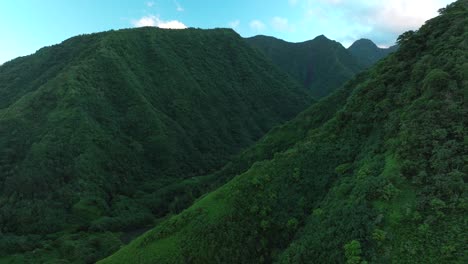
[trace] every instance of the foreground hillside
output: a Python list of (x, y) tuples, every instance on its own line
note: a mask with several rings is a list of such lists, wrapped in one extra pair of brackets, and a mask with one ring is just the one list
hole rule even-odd
[(311, 91), (312, 95), (316, 98), (324, 97), (340, 87), (357, 73), (362, 71), (363, 67), (340, 43), (330, 40), (324, 36), (320, 36), (312, 40), (299, 43), (291, 43), (271, 37), (263, 36), (255, 36), (255, 37), (245, 39), (249, 44), (258, 49), (271, 59), (277, 66), (294, 78), (307, 89)]
[(219, 172), (229, 178), (235, 176), (231, 181), (200, 199), (190, 208), (164, 221), (101, 263), (365, 263), (466, 263), (467, 225), (466, 185), (464, 181), (467, 177), (467, 111), (465, 98), (468, 85), (468, 1), (458, 1), (441, 11), (441, 15), (429, 21), (418, 32), (408, 32), (399, 37), (399, 50), (324, 100), (313, 106), (285, 125), (272, 131), (257, 144)]
[(0, 256), (27, 253), (25, 258), (19, 255), (0, 259), (5, 262), (32, 263), (61, 258), (80, 263), (89, 263), (107, 255), (121, 245), (116, 232), (138, 229), (171, 212), (176, 213), (190, 204), (201, 193), (191, 188), (198, 183), (192, 177), (209, 173), (225, 164), (230, 157), (257, 140), (273, 126), (292, 118), (312, 103), (308, 92), (279, 71), (261, 54), (249, 46), (233, 30), (165, 30), (153, 28), (142, 28), (79, 36), (57, 45), (39, 50), (36, 54), (11, 61), (0, 67)]

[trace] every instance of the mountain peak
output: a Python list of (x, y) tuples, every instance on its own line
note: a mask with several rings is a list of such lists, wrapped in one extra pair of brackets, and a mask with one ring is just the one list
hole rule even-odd
[(378, 48), (378, 47), (372, 40), (364, 38), (361, 38), (353, 43), (350, 47), (362, 46), (367, 47)]
[(324, 35), (322, 35), (324, 34), (320, 35), (314, 38), (313, 40), (320, 41), (332, 41)]
[(379, 48), (372, 40), (363, 38), (354, 42), (348, 49), (348, 50), (365, 68), (369, 67), (375, 63), (389, 54), (395, 51), (395, 47), (387, 48), (388, 49), (383, 48)]
[(312, 40), (296, 43), (291, 43), (271, 37), (259, 36), (246, 39), (250, 44), (265, 54), (276, 64), (311, 92), (314, 97), (319, 98), (326, 96), (336, 89), (341, 86), (355, 74), (361, 71), (362, 67), (342, 45), (335, 41), (328, 39), (325, 35), (320, 35)]

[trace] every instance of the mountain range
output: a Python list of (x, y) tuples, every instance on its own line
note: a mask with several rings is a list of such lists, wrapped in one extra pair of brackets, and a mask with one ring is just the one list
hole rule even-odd
[(315, 104), (284, 125), (274, 129), (219, 173), (231, 180), (198, 200), (189, 208), (157, 225), (151, 230), (100, 263), (127, 263), (133, 259), (141, 263), (464, 263), (466, 259), (466, 183), (467, 126), (466, 89), (468, 85), (468, 52), (466, 48), (468, 17), (468, 1), (458, 1), (439, 11), (441, 15), (430, 20), (417, 31), (409, 31), (398, 38), (399, 49), (369, 70), (355, 77), (342, 88)]
[[(47, 234), (53, 240), (62, 236), (61, 231), (98, 233), (96, 241), (111, 239), (104, 232), (138, 229), (171, 212), (176, 213), (187, 206), (200, 194), (194, 176), (205, 175), (223, 166), (231, 156), (253, 143), (274, 126), (292, 118), (313, 102), (308, 92), (244, 42), (236, 32), (227, 29), (174, 31), (154, 28), (141, 28), (106, 32), (75, 37), (57, 45), (39, 50), (36, 54), (11, 61), (0, 67), (0, 230), (4, 235), (0, 240), (0, 251), (7, 253), (28, 251), (37, 247)], [(101, 255), (87, 253), (91, 262)], [(82, 257), (63, 252), (70, 259)]]
[(321, 35), (312, 40), (298, 43), (293, 43), (267, 36), (257, 36), (245, 39), (248, 43), (262, 52), (277, 66), (295, 79), (307, 89), (310, 90), (313, 96), (318, 99), (326, 96), (342, 86), (343, 84), (356, 74), (362, 71), (397, 49), (397, 46), (387, 49), (378, 48), (372, 41), (363, 39), (357, 41), (347, 49), (337, 42), (329, 39), (323, 35)]
[(0, 263), (246, 263), (463, 263), (466, 258), (466, 198), (467, 111), (465, 99), (468, 85), (467, 43), (468, 5), (467, 0), (459, 0), (438, 11), (440, 15), (428, 21), (417, 31), (408, 31), (400, 36), (395, 47), (384, 50), (367, 40), (359, 40), (348, 49), (322, 36), (303, 43), (291, 43), (265, 36), (243, 39), (231, 29), (203, 29), (167, 30), (149, 27), (82, 35), (0, 65)]

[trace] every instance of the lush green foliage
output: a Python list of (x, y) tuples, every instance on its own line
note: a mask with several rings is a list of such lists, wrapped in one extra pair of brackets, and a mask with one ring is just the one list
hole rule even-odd
[[(466, 263), (467, 221), (466, 179), (468, 171), (467, 162), (467, 122), (466, 93), (468, 85), (468, 6), (467, 1), (457, 1), (442, 11), (442, 15), (427, 22), (420, 30), (401, 36), (399, 50), (365, 73), (358, 76), (343, 88), (312, 107), (294, 120), (268, 134), (259, 144), (249, 149), (220, 172), (230, 177), (237, 175), (231, 181), (200, 199), (191, 207), (163, 222), (101, 263), (274, 263)], [(320, 113), (321, 106), (326, 113), (315, 119), (307, 113)]]
[(311, 91), (313, 96), (317, 98), (324, 97), (343, 85), (347, 81), (363, 69), (362, 65), (339, 43), (328, 39), (324, 36), (320, 36), (312, 40), (300, 43), (291, 43), (271, 37), (261, 36), (258, 36), (246, 39), (248, 43), (257, 48), (264, 53), (280, 68), (296, 79), (298, 82)]
[[(193, 177), (208, 174), (226, 163), (230, 157), (257, 140), (272, 127), (295, 116), (312, 102), (308, 92), (278, 70), (260, 53), (246, 44), (234, 31), (221, 29), (207, 31), (194, 29), (177, 31), (152, 28), (142, 28), (79, 36), (68, 40), (59, 45), (42, 49), (33, 55), (8, 62), (0, 67), (0, 235), (0, 255), (31, 251), (25, 258), (34, 258), (38, 253), (62, 257), (73, 261), (92, 262), (119, 246), (111, 238), (112, 245), (105, 249), (91, 241), (94, 233), (99, 237), (111, 232), (129, 231), (154, 223), (155, 218), (181, 211), (203, 192), (210, 177)], [(73, 253), (58, 251), (56, 245), (73, 241)], [(79, 252), (87, 255), (90, 247), (100, 251), (88, 259), (79, 259)], [(39, 247), (46, 251), (33, 250)]]
[(394, 52), (398, 49), (397, 45), (387, 48), (380, 48), (374, 43), (368, 39), (360, 39), (352, 44), (347, 50), (356, 58), (358, 62), (366, 68), (370, 67), (383, 58)]

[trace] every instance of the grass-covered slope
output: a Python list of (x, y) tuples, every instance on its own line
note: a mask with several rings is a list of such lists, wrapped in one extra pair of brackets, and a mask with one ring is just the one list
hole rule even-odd
[(255, 37), (245, 39), (249, 44), (258, 49), (268, 56), (276, 65), (291, 76), (295, 78), (298, 82), (311, 91), (313, 96), (317, 98), (324, 97), (343, 85), (347, 81), (353, 77), (356, 73), (360, 72), (363, 68), (353, 56), (339, 43), (328, 39), (324, 36), (320, 36), (312, 40), (299, 43), (292, 43), (271, 37), (263, 36), (255, 36)]
[(347, 50), (355, 57), (358, 62), (366, 68), (370, 67), (383, 58), (394, 52), (398, 49), (397, 45), (386, 48), (380, 48), (374, 43), (368, 39), (360, 39), (353, 43)]
[[(314, 111), (315, 105), (297, 118), (267, 135), (261, 142), (270, 144), (253, 146), (249, 162), (250, 166), (231, 164), (234, 168), (239, 167), (237, 175), (228, 183), (197, 201), (192, 207), (165, 221), (100, 263), (388, 263), (466, 263), (467, 221), (466, 184), (467, 172), (466, 93), (468, 85), (468, 12), (467, 1), (457, 1), (441, 11), (441, 15), (427, 22), (419, 31), (405, 33), (399, 39), (400, 49), (326, 99), (344, 103), (339, 107), (323, 104), (332, 114), (323, 116), (326, 120), (313, 121), (307, 111)], [(277, 146), (277, 151), (268, 150), (268, 146)], [(283, 142), (282, 134), (291, 141)]]
[[(263, 55), (248, 45), (233, 30), (165, 30), (153, 28), (129, 29), (75, 37), (55, 46), (42, 49), (33, 55), (17, 59), (0, 66), (0, 235), (0, 255), (32, 250), (44, 246), (43, 241), (47, 239), (47, 247), (56, 249), (67, 243), (56, 240), (63, 233), (119, 231), (138, 228), (171, 211), (176, 213), (199, 194), (194, 192), (185, 200), (178, 200), (178, 192), (191, 192), (191, 185), (185, 183), (194, 176), (207, 174), (220, 167), (234, 154), (257, 140), (272, 127), (295, 116), (312, 102), (307, 91), (278, 70)], [(95, 238), (93, 244), (88, 240), (83, 254), (109, 249), (100, 238)], [(81, 262), (79, 251), (72, 242), (59, 256)], [(78, 234), (71, 238), (63, 236), (65, 240), (80, 240), (84, 236)], [(90, 256), (87, 261), (95, 261), (97, 256)]]

